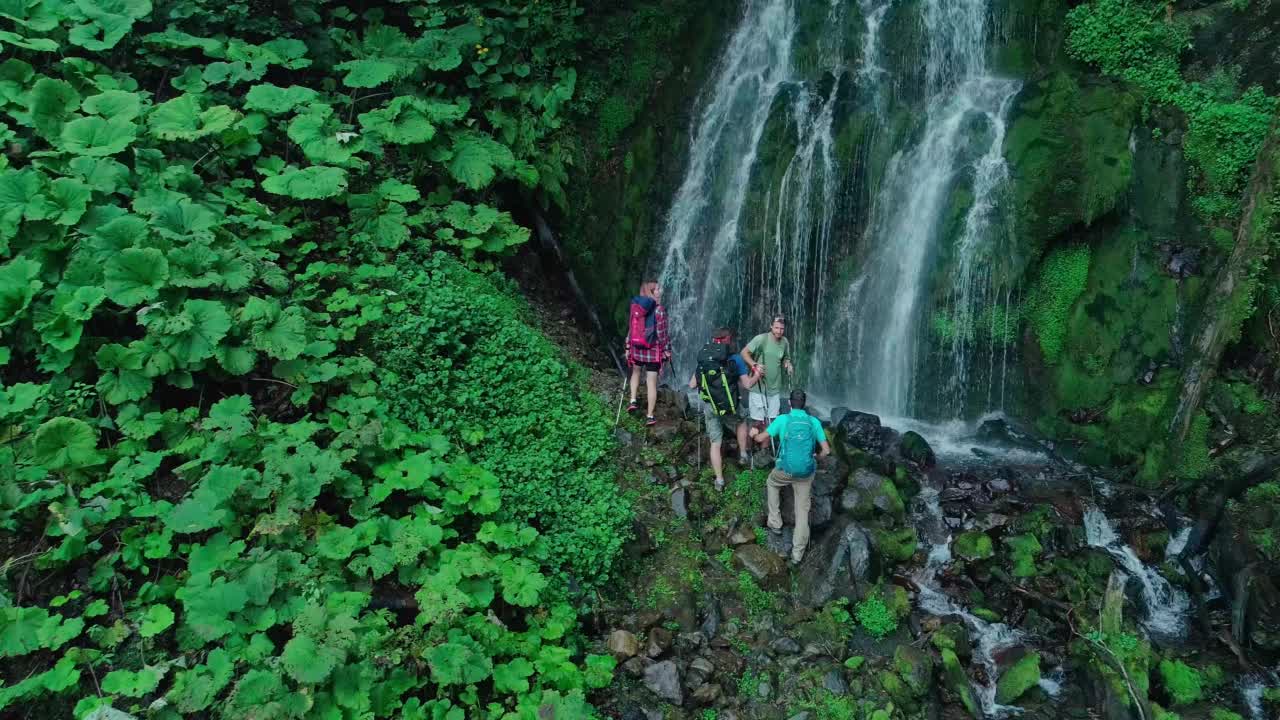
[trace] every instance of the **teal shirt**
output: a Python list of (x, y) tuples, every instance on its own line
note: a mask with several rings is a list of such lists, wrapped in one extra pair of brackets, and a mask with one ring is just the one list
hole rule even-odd
[[(766, 432), (775, 440), (784, 436), (788, 424), (793, 421), (802, 422), (808, 422), (812, 424), (815, 447), (826, 440), (825, 432), (819, 419), (809, 414), (804, 410), (792, 409), (788, 414), (779, 416), (767, 427)], [(778, 452), (779, 459), (782, 455), (782, 449), (779, 445)]]

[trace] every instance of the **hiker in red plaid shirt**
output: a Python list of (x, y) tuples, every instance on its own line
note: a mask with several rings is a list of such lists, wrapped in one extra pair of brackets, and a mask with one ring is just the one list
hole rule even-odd
[(655, 413), (658, 379), (662, 364), (670, 359), (672, 355), (665, 308), (660, 303), (662, 289), (656, 281), (648, 280), (641, 284), (638, 295), (634, 296), (630, 308), (630, 318), (625, 350), (627, 362), (631, 368), (629, 413), (638, 410), (637, 395), (641, 370), (645, 371), (647, 394), (647, 412), (645, 424), (649, 426), (656, 424)]

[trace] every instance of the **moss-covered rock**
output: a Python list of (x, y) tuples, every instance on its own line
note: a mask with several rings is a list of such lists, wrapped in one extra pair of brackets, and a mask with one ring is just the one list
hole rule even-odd
[(984, 560), (993, 557), (995, 553), (993, 542), (989, 536), (982, 532), (972, 531), (963, 533), (955, 538), (953, 548), (956, 554), (965, 560)]
[(1000, 674), (996, 690), (996, 701), (1001, 704), (1009, 704), (1021, 697), (1025, 692), (1038, 684), (1041, 678), (1040, 657), (1037, 652), (1029, 652)]
[(911, 692), (918, 697), (926, 694), (931, 689), (933, 678), (933, 661), (930, 655), (908, 644), (902, 644), (896, 649), (893, 662), (895, 671), (902, 679)]
[(921, 467), (932, 467), (937, 460), (933, 450), (926, 439), (915, 431), (908, 431), (902, 435), (898, 448), (899, 452), (904, 459)]
[(955, 696), (971, 717), (980, 720), (983, 716), (981, 708), (977, 701), (972, 685), (956, 653), (950, 649), (943, 648), (940, 652), (945, 687)]
[(960, 658), (968, 659), (972, 653), (971, 642), (968, 631), (962, 623), (951, 622), (943, 625), (931, 635), (931, 643), (940, 650), (949, 650), (955, 653)]
[(916, 551), (918, 544), (918, 536), (915, 527), (908, 527), (897, 529), (873, 529), (874, 546), (879, 553), (889, 564), (909, 561)]
[(1010, 573), (1015, 577), (1030, 577), (1036, 575), (1038, 571), (1035, 561), (1044, 549), (1036, 536), (1031, 534), (1023, 534), (1005, 537), (1002, 541), (1002, 545), (1006, 550), (1011, 563)]
[(1161, 684), (1170, 701), (1171, 706), (1177, 707), (1194, 703), (1204, 697), (1202, 673), (1179, 660), (1173, 660), (1165, 659), (1160, 662), (1157, 668), (1160, 676)]

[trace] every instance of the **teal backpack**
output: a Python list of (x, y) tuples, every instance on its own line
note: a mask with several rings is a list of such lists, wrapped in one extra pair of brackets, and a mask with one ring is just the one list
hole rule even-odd
[(781, 447), (777, 465), (782, 471), (794, 477), (803, 477), (813, 474), (816, 469), (814, 454), (815, 439), (811, 423), (807, 417), (803, 418), (792, 417), (788, 422), (781, 438)]

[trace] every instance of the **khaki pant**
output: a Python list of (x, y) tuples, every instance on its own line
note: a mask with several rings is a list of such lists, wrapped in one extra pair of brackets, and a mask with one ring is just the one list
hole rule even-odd
[(775, 530), (781, 530), (783, 526), (781, 514), (781, 490), (785, 487), (792, 487), (794, 512), (796, 525), (793, 535), (792, 559), (798, 563), (803, 556), (810, 536), (809, 515), (811, 503), (811, 488), (814, 475), (795, 477), (775, 467), (767, 477), (768, 526)]

